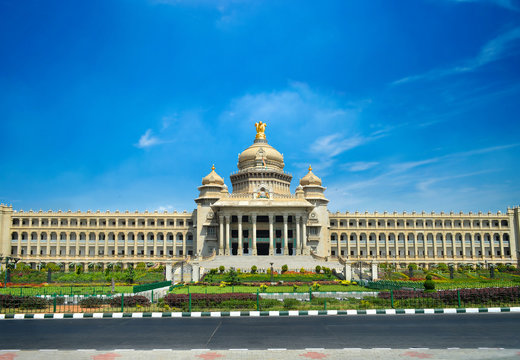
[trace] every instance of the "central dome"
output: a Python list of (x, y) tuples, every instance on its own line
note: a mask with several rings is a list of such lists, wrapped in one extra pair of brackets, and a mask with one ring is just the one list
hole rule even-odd
[(265, 136), (265, 130), (266, 124), (261, 122), (256, 124), (257, 134), (254, 143), (239, 155), (238, 164), (238, 169), (241, 170), (253, 168), (275, 169), (283, 171), (284, 167), (283, 155), (267, 143)]

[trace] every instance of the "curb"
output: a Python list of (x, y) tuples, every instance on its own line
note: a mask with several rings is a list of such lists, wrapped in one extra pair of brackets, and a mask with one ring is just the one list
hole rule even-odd
[(407, 315), (418, 314), (453, 314), (476, 313), (489, 313), (520, 312), (520, 307), (492, 307), (490, 308), (450, 308), (428, 309), (378, 309), (356, 310), (312, 310), (304, 311), (300, 310), (278, 311), (239, 311), (217, 312), (145, 312), (123, 313), (119, 312), (113, 313), (47, 313), (25, 314), (0, 314), (0, 320), (13, 319), (19, 320), (24, 319), (78, 319), (93, 318), (97, 319), (106, 318), (181, 318), (190, 317), (194, 318), (207, 317), (260, 317), (301, 316), (320, 316), (343, 315), (398, 315), (403, 314)]

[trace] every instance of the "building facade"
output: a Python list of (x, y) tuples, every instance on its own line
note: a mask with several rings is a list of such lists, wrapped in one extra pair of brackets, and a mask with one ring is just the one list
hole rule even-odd
[(231, 192), (213, 167), (200, 186), (195, 210), (191, 212), (107, 212), (17, 211), (6, 205), (0, 205), (0, 256), (14, 256), (36, 268), (42, 263), (55, 262), (67, 269), (69, 264), (82, 264), (86, 269), (88, 264), (120, 263), (125, 266), (139, 262), (170, 263), (190, 257), (204, 258), (215, 255), (258, 256), (270, 255), (291, 256), (309, 255), (334, 260), (427, 265), (441, 263), (481, 265), (518, 264), (520, 239), (520, 207), (509, 208), (506, 213), (390, 213), (328, 212), (323, 182), (310, 170), (301, 180), (294, 193), (290, 190), (292, 175), (284, 171), (283, 155), (268, 144), (265, 134), (266, 123), (255, 123), (257, 133), (253, 144), (238, 156), (238, 171), (230, 175)]

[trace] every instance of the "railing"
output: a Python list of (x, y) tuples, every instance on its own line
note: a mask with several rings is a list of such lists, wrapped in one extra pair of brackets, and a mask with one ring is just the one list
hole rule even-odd
[(520, 287), (510, 288), (466, 289), (431, 292), (395, 290), (372, 293), (361, 293), (358, 297), (351, 293), (326, 293), (309, 290), (307, 296), (293, 297), (285, 297), (280, 301), (260, 292), (250, 293), (203, 294), (199, 293), (179, 294), (168, 294), (163, 298), (124, 294), (113, 296), (24, 296), (0, 295), (0, 313), (6, 314), (5, 318), (14, 318), (16, 314), (28, 314), (43, 313), (50, 315), (40, 316), (53, 318), (52, 313), (64, 313), (66, 318), (72, 318), (74, 313), (85, 313), (84, 317), (99, 317), (109, 313), (117, 313), (146, 312), (150, 318), (153, 312), (204, 312), (198, 316), (210, 316), (210, 311), (239, 311), (338, 310), (342, 314), (349, 310), (388, 309), (393, 308), (404, 314), (404, 309), (480, 308), (499, 307), (518, 307), (520, 303)]
[(163, 282), (158, 282), (149, 284), (137, 285), (133, 287), (133, 293), (135, 293), (152, 290), (160, 288), (169, 286), (171, 285), (171, 281), (161, 281)]

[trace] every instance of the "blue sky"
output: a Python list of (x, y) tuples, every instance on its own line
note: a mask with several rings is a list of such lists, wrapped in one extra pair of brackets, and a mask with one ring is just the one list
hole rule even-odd
[(293, 190), (311, 163), (317, 175), (322, 178), (332, 211), (423, 211), (501, 211), (520, 202), (520, 118), (520, 0), (476, 0), (324, 1), (146, 0), (36, 1), (0, 0), (0, 200), (18, 209), (90, 210), (192, 210), (200, 181), (213, 164), (229, 186), (229, 174), (236, 171), (237, 155), (255, 139), (254, 121), (266, 121), (268, 142), (285, 155), (286, 170), (294, 175)]

